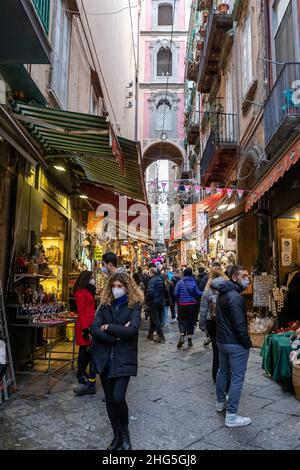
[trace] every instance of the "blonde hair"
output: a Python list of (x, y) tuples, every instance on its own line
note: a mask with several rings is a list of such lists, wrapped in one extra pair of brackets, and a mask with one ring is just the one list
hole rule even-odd
[(206, 285), (205, 290), (206, 292), (211, 286), (211, 282), (215, 279), (219, 277), (221, 277), (227, 280), (229, 279), (224, 272), (221, 267), (217, 266), (213, 266), (209, 274), (208, 280)]
[(105, 285), (101, 295), (101, 304), (111, 305), (114, 299), (112, 292), (112, 287), (115, 281), (119, 281), (126, 288), (127, 292), (128, 300), (128, 304), (129, 308), (133, 307), (137, 304), (142, 304), (144, 300), (144, 295), (140, 288), (136, 284), (132, 278), (126, 273), (113, 273), (108, 279)]

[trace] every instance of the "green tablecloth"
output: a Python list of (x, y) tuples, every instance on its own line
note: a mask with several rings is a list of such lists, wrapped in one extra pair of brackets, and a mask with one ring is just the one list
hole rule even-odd
[(263, 369), (265, 370), (267, 374), (271, 375), (273, 379), (277, 381), (282, 382), (292, 377), (292, 366), (289, 360), (289, 356), (291, 351), (290, 340), (291, 332), (286, 332), (288, 333), (272, 334), (266, 336), (260, 355), (263, 359), (262, 364)]

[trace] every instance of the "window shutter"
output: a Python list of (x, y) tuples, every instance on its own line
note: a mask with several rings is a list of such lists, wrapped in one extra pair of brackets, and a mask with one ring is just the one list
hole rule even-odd
[(171, 76), (172, 74), (172, 53), (168, 47), (166, 48), (161, 47), (158, 52), (157, 57), (157, 76), (167, 76), (167, 75)]
[(172, 5), (164, 4), (163, 5), (159, 5), (158, 10), (158, 25), (161, 26), (172, 26), (173, 20), (173, 9)]

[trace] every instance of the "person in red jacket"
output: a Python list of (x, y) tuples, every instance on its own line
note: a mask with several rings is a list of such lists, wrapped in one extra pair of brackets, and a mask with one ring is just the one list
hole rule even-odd
[(95, 318), (95, 295), (96, 289), (92, 271), (82, 271), (80, 274), (74, 286), (74, 297), (75, 299), (78, 317), (76, 324), (76, 344), (79, 345), (78, 364), (78, 368), (77, 377), (80, 384), (86, 384), (87, 382), (88, 375), (86, 371), (87, 367), (90, 362), (90, 350), (91, 342), (89, 334), (89, 329), (93, 323)]

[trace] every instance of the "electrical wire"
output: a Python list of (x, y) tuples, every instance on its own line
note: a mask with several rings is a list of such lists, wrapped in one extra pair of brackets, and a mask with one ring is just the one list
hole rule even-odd
[[(130, 7), (131, 6), (127, 6), (119, 10), (111, 12), (103, 13), (90, 13), (86, 12), (86, 15), (91, 16), (105, 16), (118, 14), (126, 10), (131, 8), (132, 9), (137, 8), (140, 4), (140, 2), (135, 5)], [(71, 10), (65, 9), (66, 12), (74, 14), (78, 13), (78, 11)], [(141, 2), (141, 3), (145, 1), (146, 0), (140, 0)]]
[[(134, 7), (131, 6), (130, 0), (128, 0), (130, 16), (131, 27), (132, 43), (134, 57), (135, 69), (136, 74), (138, 69), (137, 62), (136, 53), (135, 49), (134, 38), (133, 21), (132, 16), (132, 9), (136, 7), (137, 5)], [(137, 4), (140, 5), (141, 3)]]
[(166, 108), (167, 98), (169, 83), (169, 73), (170, 63), (172, 55), (172, 46), (174, 29), (175, 17), (176, 4), (176, 0), (174, 0), (173, 16), (172, 21), (172, 25), (170, 39), (170, 52), (168, 60), (168, 73), (167, 77), (166, 88), (164, 104), (163, 118), (161, 136), (161, 138), (164, 132), (165, 122)]
[[(112, 103), (108, 89), (105, 80), (101, 67), (100, 62), (97, 51), (94, 41), (90, 26), (85, 9), (84, 5), (83, 4), (83, 0), (81, 0), (81, 4), (84, 14), (86, 22), (92, 42), (95, 54), (98, 64), (98, 70), (102, 78), (103, 82), (107, 95), (111, 108), (115, 120), (117, 123), (117, 120)], [(84, 26), (80, 16), (80, 21), (85, 35), (90, 53), (93, 61), (93, 55), (92, 55), (90, 47), (89, 42), (86, 35)], [(94, 68), (97, 70), (97, 67)]]

